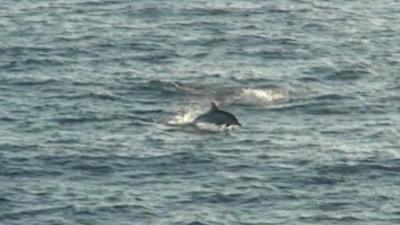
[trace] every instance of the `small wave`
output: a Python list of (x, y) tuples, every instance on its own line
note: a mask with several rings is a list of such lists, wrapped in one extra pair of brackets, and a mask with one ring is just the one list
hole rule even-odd
[(89, 122), (104, 121), (100, 118), (94, 117), (66, 117), (62, 118), (56, 118), (52, 120), (60, 124), (69, 124), (76, 123), (78, 124), (86, 122)]
[(101, 99), (102, 100), (115, 100), (119, 99), (110, 92), (106, 91), (99, 91), (97, 92), (92, 92), (86, 95), (86, 97), (93, 98)]
[(114, 169), (112, 166), (104, 165), (97, 165), (81, 164), (77, 164), (73, 166), (72, 165), (72, 169), (80, 171), (82, 171), (90, 173), (92, 175), (101, 175), (110, 174), (114, 173)]
[(319, 100), (331, 100), (336, 101), (340, 100), (353, 99), (353, 97), (339, 94), (333, 93), (331, 94), (323, 94), (311, 97), (310, 99)]
[(21, 65), (38, 66), (61, 66), (65, 63), (64, 62), (53, 58), (54, 59), (46, 58), (34, 58), (36, 59), (31, 58), (29, 59), (24, 60), (26, 61), (18, 62), (17, 65)]
[(190, 9), (182, 10), (182, 13), (185, 14), (193, 16), (194, 15), (203, 16), (207, 16), (211, 15), (213, 16), (222, 15), (226, 15), (230, 13), (232, 13), (233, 12), (226, 9), (220, 8), (192, 8)]
[(321, 221), (333, 221), (347, 223), (353, 223), (362, 221), (362, 219), (354, 216), (337, 216), (319, 215), (316, 215), (312, 216), (301, 216), (298, 218), (302, 221), (306, 221), (310, 223), (317, 223)]
[(20, 168), (18, 169), (7, 169), (0, 172), (0, 175), (10, 177), (46, 177), (44, 176), (57, 177), (62, 176), (64, 173), (60, 171), (54, 171), (38, 169), (39, 170), (31, 169)]
[(288, 98), (288, 94), (287, 91), (285, 91), (277, 89), (253, 89), (247, 88), (249, 89), (243, 89), (239, 95), (237, 100), (242, 103), (246, 104), (257, 105), (267, 105), (272, 103), (278, 101), (284, 100)]
[[(95, 36), (96, 35), (85, 35), (79, 36), (79, 34), (76, 36), (69, 37), (67, 36), (55, 38), (55, 41), (67, 42), (71, 42), (86, 41), (93, 40), (99, 37)], [(73, 49), (73, 50), (84, 51), (84, 50)]]
[(123, 203), (119, 204), (103, 205), (96, 207), (96, 211), (97, 211), (105, 213), (109, 212), (112, 213), (119, 213), (124, 212), (129, 213), (133, 211), (139, 211), (142, 213), (144, 213), (150, 215), (156, 215), (150, 211), (152, 210), (143, 205), (131, 204), (126, 204)]
[(81, 99), (88, 98), (92, 99), (109, 100), (114, 101), (118, 99), (118, 98), (108, 91), (95, 91), (87, 93), (74, 95), (64, 96), (59, 96), (60, 98), (75, 99)]
[(14, 56), (21, 55), (25, 55), (28, 53), (48, 53), (55, 49), (51, 48), (43, 47), (27, 46), (14, 46), (10, 47), (0, 47), (1, 52), (6, 55), (10, 55)]
[(340, 163), (332, 165), (325, 165), (316, 167), (315, 169), (320, 175), (327, 176), (331, 176), (339, 174), (355, 175), (366, 174), (371, 174), (375, 173), (384, 174), (387, 176), (397, 174), (400, 170), (399, 159), (389, 159), (383, 160), (373, 159), (375, 160), (369, 159), (371, 160), (362, 160), (352, 163)]
[(58, 81), (54, 79), (50, 78), (39, 78), (27, 77), (29, 78), (15, 79), (8, 79), (6, 78), (3, 82), (8, 85), (23, 86), (43, 85), (54, 84), (56, 84)]
[(200, 94), (202, 94), (202, 91), (195, 88), (188, 86), (190, 85), (185, 85), (179, 82), (175, 81), (166, 81), (156, 80), (152, 80), (146, 83), (141, 87), (143, 90), (150, 91), (152, 90), (160, 92), (160, 91), (164, 94), (176, 94), (187, 93), (195, 95)]
[(229, 203), (236, 202), (241, 200), (243, 196), (242, 194), (234, 193), (227, 194), (216, 192), (205, 192), (202, 191), (198, 192), (193, 192), (189, 193), (190, 197), (191, 198), (193, 202), (215, 203)]
[(366, 71), (368, 70), (352, 69), (344, 69), (346, 70), (341, 70), (334, 73), (327, 77), (330, 80), (340, 80), (349, 81), (361, 79), (362, 77), (371, 73), (372, 72)]
[(64, 205), (66, 206), (52, 207), (36, 208), (23, 210), (15, 212), (10, 212), (0, 215), (0, 218), (11, 219), (15, 219), (20, 218), (23, 216), (28, 216), (47, 215), (57, 213), (70, 210), (74, 208), (73, 207), (72, 205)]

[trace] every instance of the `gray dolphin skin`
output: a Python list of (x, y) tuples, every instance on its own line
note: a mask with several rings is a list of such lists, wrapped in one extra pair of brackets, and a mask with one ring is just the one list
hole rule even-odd
[(210, 123), (218, 125), (225, 125), (228, 127), (232, 125), (242, 126), (241, 125), (233, 114), (219, 109), (214, 102), (211, 102), (211, 109), (207, 112), (199, 116), (194, 120), (194, 124), (203, 122), (206, 123)]

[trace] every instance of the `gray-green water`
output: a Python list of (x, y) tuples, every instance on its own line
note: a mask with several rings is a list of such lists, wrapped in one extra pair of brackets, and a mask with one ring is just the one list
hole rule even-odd
[[(400, 2), (395, 0), (369, 1), (253, 0), (223, 1), (161, 1), (30, 0), (4, 0), (0, 6), (0, 225), (48, 224), (174, 224), (178, 225), (227, 224), (400, 224), (400, 132), (399, 127), (400, 95)], [(211, 100), (217, 100), (223, 109), (236, 115), (243, 127), (227, 133), (198, 130), (185, 125), (200, 113), (206, 111)]]

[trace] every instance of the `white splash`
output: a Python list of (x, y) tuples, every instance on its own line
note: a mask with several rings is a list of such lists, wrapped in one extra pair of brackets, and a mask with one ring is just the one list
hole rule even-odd
[(182, 125), (186, 125), (190, 124), (194, 121), (196, 117), (202, 113), (202, 111), (193, 108), (189, 108), (185, 110), (180, 112), (171, 119), (167, 121), (167, 124), (170, 125), (175, 125), (177, 126)]
[(232, 130), (234, 130), (238, 128), (238, 126), (234, 125), (226, 126), (228, 125), (218, 125), (210, 123), (202, 122), (198, 122), (200, 123), (193, 124), (195, 125), (197, 129), (204, 131), (211, 132), (228, 132)]
[(286, 99), (288, 95), (287, 91), (285, 91), (277, 89), (254, 89), (246, 88), (248, 89), (243, 89), (239, 96), (237, 100), (243, 103), (247, 104), (260, 105), (264, 105), (269, 104), (273, 102)]

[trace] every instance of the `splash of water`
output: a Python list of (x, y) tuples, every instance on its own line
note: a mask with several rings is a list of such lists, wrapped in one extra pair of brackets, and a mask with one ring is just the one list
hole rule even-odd
[(270, 104), (274, 102), (286, 99), (288, 97), (288, 93), (286, 91), (277, 89), (255, 89), (247, 88), (242, 90), (237, 99), (237, 101), (247, 104), (256, 105), (265, 105)]
[(234, 130), (238, 128), (238, 126), (234, 125), (226, 126), (228, 125), (218, 125), (210, 123), (202, 122), (200, 122), (195, 124), (196, 128), (203, 131), (212, 132), (228, 132), (232, 130)]
[(199, 110), (192, 107), (190, 107), (185, 110), (180, 112), (171, 119), (167, 121), (167, 124), (170, 125), (175, 125), (177, 126), (182, 125), (186, 125), (190, 124), (194, 121), (196, 117), (202, 113), (203, 112)]

